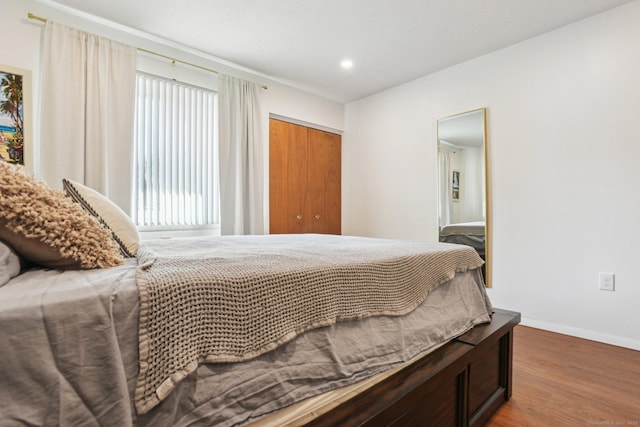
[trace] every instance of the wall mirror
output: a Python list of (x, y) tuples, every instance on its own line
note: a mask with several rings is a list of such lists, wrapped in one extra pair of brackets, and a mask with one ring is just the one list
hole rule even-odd
[(438, 119), (437, 124), (438, 156), (438, 196), (439, 240), (443, 242), (457, 243), (472, 246), (486, 262), (483, 270), (486, 286), (490, 288), (490, 253), (487, 186), (487, 168), (486, 107)]

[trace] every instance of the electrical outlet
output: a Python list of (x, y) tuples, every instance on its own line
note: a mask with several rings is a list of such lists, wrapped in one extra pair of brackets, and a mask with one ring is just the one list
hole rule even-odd
[(614, 291), (615, 289), (615, 275), (614, 273), (610, 273), (600, 272), (599, 275), (599, 286), (600, 290), (610, 291)]

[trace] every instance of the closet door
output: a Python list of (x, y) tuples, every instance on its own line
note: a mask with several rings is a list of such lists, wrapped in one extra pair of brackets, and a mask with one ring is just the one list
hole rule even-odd
[(336, 134), (308, 128), (308, 145), (307, 180), (308, 192), (306, 216), (310, 223), (309, 231), (314, 233), (335, 234), (341, 234), (341, 136)]
[(305, 127), (277, 120), (270, 119), (269, 195), (270, 199), (270, 233), (274, 234), (306, 232), (307, 168), (307, 128)]
[(310, 233), (341, 234), (341, 135), (334, 134), (270, 118), (270, 156), (269, 161), (270, 233), (274, 234), (289, 233)]

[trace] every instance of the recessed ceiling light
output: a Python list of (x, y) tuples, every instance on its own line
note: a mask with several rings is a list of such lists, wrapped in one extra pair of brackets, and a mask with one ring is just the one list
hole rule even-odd
[(348, 59), (346, 59), (341, 62), (341, 67), (345, 69), (349, 69), (353, 67), (353, 61)]

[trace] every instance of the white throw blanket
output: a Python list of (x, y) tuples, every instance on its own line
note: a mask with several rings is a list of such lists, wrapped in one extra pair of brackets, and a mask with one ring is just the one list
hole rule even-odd
[(270, 235), (266, 236), (231, 236), (209, 239), (178, 239), (147, 242), (139, 249), (137, 280), (140, 297), (139, 354), (140, 367), (135, 398), (136, 411), (144, 414), (167, 396), (177, 382), (196, 369), (200, 363), (243, 361), (267, 352), (308, 330), (342, 321), (377, 315), (400, 315), (408, 313), (423, 301), (430, 291), (459, 272), (480, 267), (483, 262), (471, 247), (438, 243), (424, 243), (325, 235)]

